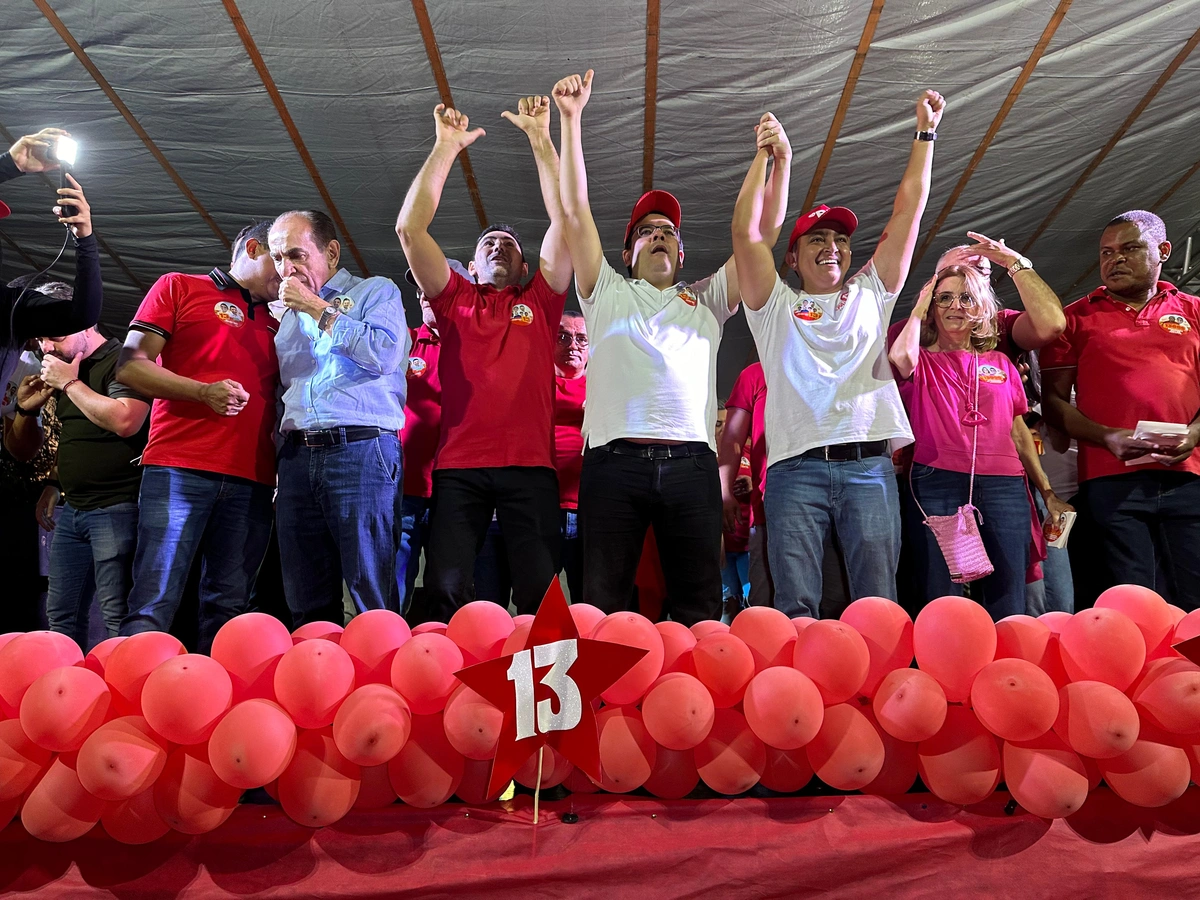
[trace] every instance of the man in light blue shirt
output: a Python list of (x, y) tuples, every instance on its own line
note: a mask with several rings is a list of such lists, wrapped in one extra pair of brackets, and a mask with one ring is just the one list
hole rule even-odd
[(282, 389), (281, 433), (276, 511), (284, 589), (295, 627), (319, 619), (343, 624), (342, 583), (344, 579), (358, 611), (377, 608), (400, 609), (394, 566), (399, 539), (401, 496), (401, 452), (398, 434), (404, 423), (407, 360), (410, 342), (399, 288), (385, 277), (360, 278), (339, 267), (340, 247), (333, 222), (321, 211), (303, 210), (282, 213), (271, 226), (269, 246), (280, 279), (279, 298), (286, 307), (276, 338)]

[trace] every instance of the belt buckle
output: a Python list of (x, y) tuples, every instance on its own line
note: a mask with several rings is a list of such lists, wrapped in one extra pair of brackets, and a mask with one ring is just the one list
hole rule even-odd
[(663, 460), (672, 458), (671, 453), (672, 448), (669, 446), (650, 445), (647, 449), (649, 458), (653, 460)]
[(835, 461), (837, 460), (831, 460), (830, 454), (830, 450), (832, 445), (825, 445), (821, 448), (823, 452), (824, 460), (825, 462)]

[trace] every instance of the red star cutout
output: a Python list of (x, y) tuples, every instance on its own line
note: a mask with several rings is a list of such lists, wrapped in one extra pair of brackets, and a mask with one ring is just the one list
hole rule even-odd
[[(633, 667), (648, 652), (644, 649), (608, 642), (580, 638), (557, 577), (551, 583), (538, 610), (523, 650), (459, 670), (456, 674), (461, 681), (502, 710), (504, 717), (488, 789), (489, 795), (506, 786), (523, 763), (544, 745), (551, 746), (598, 783), (601, 779), (597, 726), (592, 701)], [(577, 657), (557, 677), (551, 660), (539, 665), (536, 647), (574, 640)], [(518, 738), (518, 686), (521, 682), (525, 659), (529, 659), (530, 674), (524, 676), (526, 687), (532, 679), (533, 695), (523, 710), (523, 727), (533, 734)], [(573, 722), (576, 709), (579, 717), (572, 727), (548, 720), (557, 716)], [(563, 659), (569, 658), (570, 645), (563, 645)], [(578, 694), (577, 708), (571, 689), (572, 683)], [(561, 692), (549, 687), (557, 681)]]

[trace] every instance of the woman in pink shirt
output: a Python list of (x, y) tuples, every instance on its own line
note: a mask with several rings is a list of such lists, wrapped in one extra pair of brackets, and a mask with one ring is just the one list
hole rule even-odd
[[(980, 530), (994, 573), (972, 584), (971, 596), (983, 604), (994, 620), (1025, 612), (1025, 575), (1029, 559), (1031, 509), (1026, 474), (1045, 498), (1052, 521), (1071, 508), (1054, 495), (1022, 418), (1028, 407), (1019, 373), (1006, 355), (996, 349), (998, 304), (988, 281), (973, 267), (953, 266), (941, 270), (924, 286), (905, 325), (890, 348), (889, 355), (915, 435), (911, 481), (913, 494), (928, 516), (953, 515), (969, 498), (975, 433), (973, 503), (980, 513)], [(913, 546), (918, 589), (926, 602), (943, 595), (963, 595), (963, 586), (953, 582), (936, 540), (914, 504), (904, 524), (904, 540)]]

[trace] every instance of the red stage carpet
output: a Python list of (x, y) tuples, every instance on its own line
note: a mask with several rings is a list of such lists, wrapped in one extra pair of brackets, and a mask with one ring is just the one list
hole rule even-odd
[[(110, 840), (100, 828), (76, 842), (57, 846), (30, 839), (17, 821), (0, 833), (0, 893), (24, 892), (41, 897), (382, 897), (443, 895), (500, 897), (794, 897), (820, 894), (851, 897), (949, 897), (982, 896), (1061, 897), (1200, 896), (1200, 788), (1159, 811), (1131, 808), (1102, 787), (1071, 820), (1047, 821), (1022, 812), (1006, 815), (1004, 793), (966, 811), (921, 793), (890, 800), (868, 796), (676, 801), (609, 795), (579, 795), (543, 805), (541, 825), (532, 827), (530, 797), (481, 809), (452, 804), (428, 811), (397, 805), (378, 811), (355, 811), (331, 827), (314, 831), (294, 824), (278, 807), (243, 805), (219, 830), (194, 839), (177, 833), (144, 847), (127, 847)], [(564, 824), (562, 813), (576, 811), (578, 823)]]

